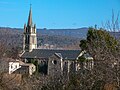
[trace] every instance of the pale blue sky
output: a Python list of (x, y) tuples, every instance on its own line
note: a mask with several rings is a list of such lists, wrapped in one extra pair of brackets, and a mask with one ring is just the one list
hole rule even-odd
[(93, 26), (96, 24), (101, 27), (101, 23), (111, 19), (112, 9), (114, 10), (115, 14), (117, 14), (120, 10), (120, 0), (30, 0), (0, 0), (0, 26), (3, 27), (24, 28), (23, 27), (24, 23), (27, 23), (28, 15), (30, 7), (30, 2), (32, 3), (33, 21), (37, 26), (37, 28), (76, 28)]

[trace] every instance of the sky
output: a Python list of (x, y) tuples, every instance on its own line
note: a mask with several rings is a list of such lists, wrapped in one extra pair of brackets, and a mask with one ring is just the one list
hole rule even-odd
[(87, 27), (94, 26), (95, 24), (99, 27), (103, 26), (102, 25), (103, 22), (104, 24), (107, 20), (111, 20), (112, 14), (112, 9), (114, 12), (116, 16), (120, 10), (120, 0), (0, 0), (0, 27), (6, 27), (19, 28), (23, 28), (24, 24), (27, 23), (28, 19), (28, 16), (30, 7), (30, 3), (32, 4), (32, 8), (33, 22), (36, 24), (37, 28), (38, 28), (58, 29), (75, 28), (77, 28)]

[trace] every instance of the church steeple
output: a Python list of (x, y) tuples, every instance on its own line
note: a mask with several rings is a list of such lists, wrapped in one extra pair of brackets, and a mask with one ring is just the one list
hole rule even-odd
[(23, 49), (24, 51), (28, 51), (31, 52), (32, 50), (37, 48), (37, 43), (36, 30), (36, 25), (33, 25), (32, 18), (32, 9), (30, 5), (30, 9), (28, 18), (27, 27), (25, 23), (24, 28), (24, 32), (23, 45)]
[(28, 24), (26, 25), (31, 26), (32, 26), (32, 9), (30, 4), (30, 8), (28, 20)]

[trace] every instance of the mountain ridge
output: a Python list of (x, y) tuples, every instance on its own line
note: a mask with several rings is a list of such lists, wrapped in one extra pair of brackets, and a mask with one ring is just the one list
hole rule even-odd
[[(37, 29), (37, 34), (50, 35), (50, 36), (55, 35), (59, 35), (57, 36), (61, 35), (59, 36), (65, 36), (77, 38), (86, 38), (86, 34), (88, 30), (88, 28), (84, 27), (85, 28), (70, 29), (45, 29), (47, 28), (41, 29)], [(21, 28), (16, 28), (4, 27), (0, 27), (0, 30), (10, 30), (8, 31), (13, 30), (17, 30), (19, 32), (24, 30)]]

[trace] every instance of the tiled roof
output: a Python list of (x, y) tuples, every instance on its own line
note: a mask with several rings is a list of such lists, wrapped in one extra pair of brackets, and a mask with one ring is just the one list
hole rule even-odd
[(80, 50), (58, 50), (44, 49), (35, 49), (31, 52), (26, 52), (20, 57), (23, 58), (48, 58), (54, 54), (57, 53), (61, 54), (61, 55), (63, 59), (70, 59), (68, 60), (73, 59), (75, 59), (79, 56), (80, 52)]

